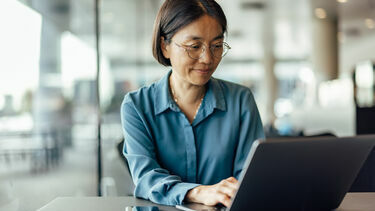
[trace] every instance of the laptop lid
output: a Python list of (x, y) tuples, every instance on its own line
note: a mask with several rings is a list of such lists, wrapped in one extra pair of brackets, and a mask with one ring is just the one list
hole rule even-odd
[(241, 184), (232, 203), (229, 211), (256, 210), (330, 210), (338, 207), (355, 179), (359, 171), (375, 144), (375, 136), (358, 136), (344, 138), (326, 137), (310, 138), (276, 139), (258, 140), (254, 142), (245, 164), (246, 168), (244, 169), (240, 179)]

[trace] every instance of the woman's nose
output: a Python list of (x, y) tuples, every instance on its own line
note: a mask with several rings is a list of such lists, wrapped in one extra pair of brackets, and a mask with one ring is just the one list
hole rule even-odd
[(207, 64), (211, 64), (212, 60), (213, 60), (213, 56), (210, 50), (211, 49), (206, 48), (205, 49), (202, 53), (202, 55), (200, 59), (199, 60), (203, 63)]

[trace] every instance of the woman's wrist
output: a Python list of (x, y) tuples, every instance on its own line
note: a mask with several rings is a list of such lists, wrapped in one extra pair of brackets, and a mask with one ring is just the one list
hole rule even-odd
[(201, 186), (198, 186), (188, 191), (185, 197), (185, 201), (188, 202), (199, 203), (199, 200), (198, 200), (200, 192), (201, 192)]

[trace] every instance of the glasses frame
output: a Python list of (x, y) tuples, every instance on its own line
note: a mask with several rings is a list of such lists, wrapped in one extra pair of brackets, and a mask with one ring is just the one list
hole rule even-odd
[[(198, 60), (203, 57), (204, 53), (206, 52), (206, 48), (207, 48), (206, 44), (202, 43), (203, 46), (202, 51), (200, 54), (199, 58), (195, 58), (190, 55), (190, 51), (192, 51), (189, 49), (187, 49), (193, 45), (189, 45), (179, 44), (173, 41), (174, 44), (179, 47), (184, 49), (187, 54), (188, 54), (189, 58), (196, 60)], [(228, 52), (231, 48), (228, 43), (224, 42), (222, 42), (223, 44), (223, 52), (221, 56), (219, 57), (217, 57), (213, 54), (212, 47), (209, 47), (211, 55), (216, 58), (219, 59), (223, 58)]]

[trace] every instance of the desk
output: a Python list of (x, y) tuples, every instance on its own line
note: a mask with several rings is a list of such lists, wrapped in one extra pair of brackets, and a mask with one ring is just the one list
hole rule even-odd
[[(133, 197), (59, 197), (37, 211), (125, 211), (125, 206), (151, 206), (155, 204), (145, 200), (137, 199)], [(375, 211), (375, 193), (348, 193), (344, 199), (344, 200), (339, 208), (334, 211)], [(167, 206), (157, 205), (160, 210), (169, 211), (176, 211), (176, 208)]]

